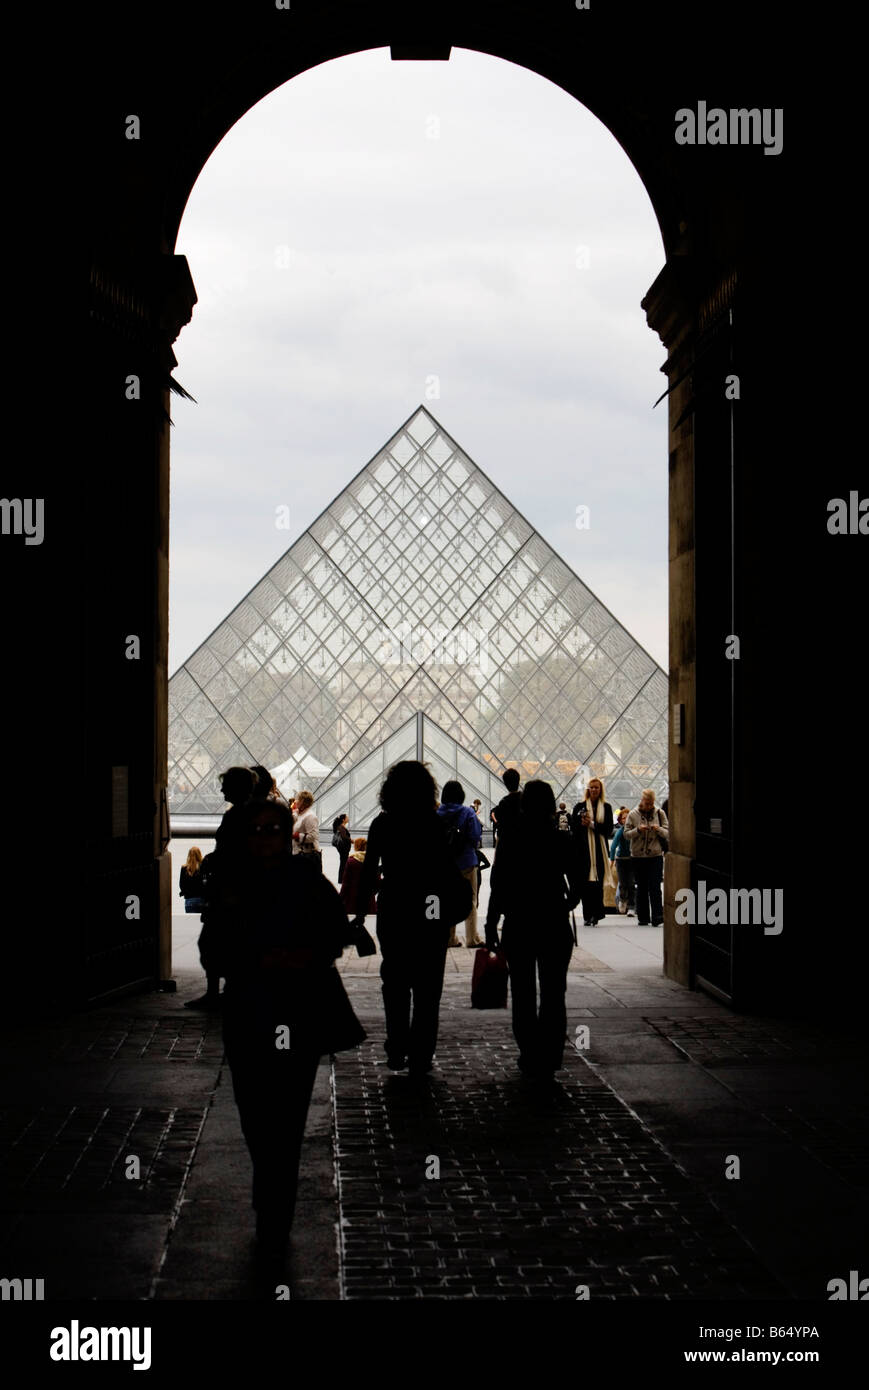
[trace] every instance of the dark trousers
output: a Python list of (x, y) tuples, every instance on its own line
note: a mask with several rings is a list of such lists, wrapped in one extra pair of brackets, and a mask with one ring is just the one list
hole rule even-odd
[(626, 903), (629, 910), (635, 910), (635, 876), (633, 870), (634, 860), (627, 856), (616, 858), (616, 865), (619, 883), (619, 895), (620, 901)]
[(587, 881), (582, 887), (582, 908), (584, 921), (588, 922), (601, 920), (605, 916), (603, 900), (603, 884), (599, 881), (595, 882)]
[(295, 1208), (301, 1150), (309, 1105), (320, 1058), (310, 1052), (275, 1048), (275, 1035), (259, 1028), (253, 1033), (250, 1019), (235, 1018), (231, 1013), (224, 1020), (224, 1042), (242, 1129), (253, 1163), (253, 1205), (259, 1214), (272, 1215), (276, 1226), (291, 1226)]
[(635, 857), (631, 859), (636, 885), (636, 909), (638, 923), (642, 925), (649, 924), (659, 925), (663, 920), (662, 891), (663, 855), (648, 857)]
[[(573, 944), (568, 931), (554, 940), (541, 941), (511, 933), (509, 920), (505, 920), (502, 943), (509, 966), (513, 1032), (520, 1051), (520, 1060), (524, 1069), (554, 1071), (562, 1066), (566, 1032), (566, 977)], [(538, 976), (540, 997), (538, 1009), (537, 992)]]
[(390, 1057), (407, 1057), (411, 1065), (427, 1065), (434, 1054), (438, 1035), (439, 1007), (442, 992), (449, 928), (435, 922), (409, 923), (401, 926), (378, 920), (377, 933), (383, 958), (380, 971), (387, 1033), (386, 1050)]

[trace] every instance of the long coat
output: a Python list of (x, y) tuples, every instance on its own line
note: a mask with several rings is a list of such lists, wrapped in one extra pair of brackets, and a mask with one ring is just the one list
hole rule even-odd
[[(603, 806), (603, 821), (594, 821), (597, 882), (603, 883), (608, 857), (608, 843), (613, 833), (614, 820), (612, 806), (604, 801)], [(580, 826), (580, 815), (586, 807), (586, 801), (581, 801), (574, 807), (571, 819), (571, 828), (576, 844), (583, 880), (587, 882), (590, 876), (591, 868), (588, 831), (589, 827)]]

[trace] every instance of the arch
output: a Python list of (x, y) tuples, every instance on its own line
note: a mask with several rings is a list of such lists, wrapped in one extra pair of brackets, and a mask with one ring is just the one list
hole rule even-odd
[[(516, 11), (534, 11), (535, 7), (519, 5), (510, 16), (500, 16), (497, 28), (498, 42), (479, 38), (463, 43), (459, 34), (452, 40), (452, 49), (463, 48), (510, 62), (553, 83), (588, 109), (610, 132), (632, 163), (649, 197), (657, 219), (666, 255), (678, 250), (683, 234), (680, 228), (685, 199), (675, 162), (661, 163), (655, 120), (647, 109), (626, 103), (622, 92), (617, 99), (587, 72), (578, 77), (563, 55), (547, 49), (529, 55), (522, 26), (515, 27)], [(358, 53), (391, 46), (361, 40), (334, 45), (326, 53), (289, 60), (276, 54), (248, 75), (241, 67), (235, 74), (236, 88), (209, 107), (207, 118), (197, 125), (195, 136), (177, 151), (166, 190), (164, 231), (168, 248), (174, 250), (186, 203), (204, 167), (224, 137), (252, 107), (292, 79), (323, 64)], [(421, 53), (437, 46), (420, 44)]]
[[(771, 535), (767, 519), (780, 511), (779, 434), (794, 394), (787, 370), (794, 321), (788, 310), (793, 290), (780, 254), (797, 216), (787, 157), (764, 159), (762, 150), (687, 148), (675, 145), (674, 116), (681, 107), (702, 97), (780, 106), (769, 85), (781, 73), (779, 7), (709, 15), (700, 29), (692, 0), (668, 0), (667, 6), (572, 6), (564, 0), (444, 0), (433, 10), (394, 0), (256, 7), (227, 26), (203, 7), (159, 0), (120, 61), (114, 34), (98, 39), (88, 72), (90, 107), (83, 212), (92, 253), (89, 369), (100, 427), (88, 441), (90, 466), (111, 476), (123, 458), (129, 526), (118, 530), (111, 496), (89, 496), (87, 524), (103, 543), (73, 560), (95, 619), (73, 663), (82, 684), (99, 672), (101, 699), (82, 716), (82, 756), (95, 770), (83, 816), (95, 828), (89, 874), (108, 896), (147, 878), (151, 894), (143, 914), (155, 932), (170, 910), (165, 846), (168, 577), (168, 393), (174, 342), (197, 301), (188, 266), (173, 250), (183, 208), (204, 163), (228, 130), (252, 105), (299, 73), (347, 54), (392, 46), (406, 58), (442, 58), (451, 46), (488, 54), (535, 72), (576, 98), (610, 131), (638, 171), (662, 233), (666, 263), (642, 303), (649, 323), (667, 348), (670, 515), (670, 804), (675, 826), (667, 894), (707, 872), (726, 882), (764, 884), (767, 862), (751, 816), (754, 768), (784, 764), (789, 754), (776, 703), (777, 679), (791, 657), (785, 622), (773, 625), (749, 598), (790, 562), (787, 531)], [(726, 962), (724, 996), (770, 984), (787, 955), (813, 972), (811, 945), (793, 930), (779, 938), (745, 938), (719, 953)], [(693, 983), (690, 939), (675, 928), (669, 903), (665, 973)], [(112, 639), (116, 631), (140, 633), (148, 661), (118, 665)], [(739, 352), (738, 431), (718, 379)], [(742, 658), (722, 681), (720, 631), (740, 635)], [(132, 411), (116, 384), (133, 372), (142, 382), (141, 399)], [(142, 140), (124, 139), (120, 113), (141, 113)], [(45, 605), (65, 579), (46, 567)], [(33, 575), (22, 563), (20, 589), (32, 592)], [(112, 940), (112, 918), (105, 906), (105, 936)], [(730, 969), (736, 949), (742, 953), (741, 971)], [(105, 787), (118, 793), (107, 812)]]

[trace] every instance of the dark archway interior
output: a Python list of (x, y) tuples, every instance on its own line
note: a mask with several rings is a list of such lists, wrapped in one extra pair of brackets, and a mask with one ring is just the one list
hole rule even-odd
[[(35, 653), (27, 664), (37, 692), (13, 697), (20, 748), (45, 747), (44, 729), (57, 725), (57, 670), (64, 672), (66, 746), (71, 764), (88, 770), (65, 874), (82, 892), (66, 909), (77, 925), (58, 929), (48, 996), (77, 1002), (167, 974), (168, 865), (165, 856), (169, 403), (174, 341), (194, 311), (195, 290), (188, 265), (172, 252), (183, 207), (201, 168), (223, 135), (251, 105), (298, 72), (347, 53), (388, 45), (408, 59), (441, 59), (450, 46), (476, 49), (522, 65), (569, 91), (603, 121), (631, 158), (652, 200), (666, 247), (666, 262), (643, 302), (650, 325), (661, 338), (669, 387), (671, 803), (675, 823), (672, 890), (704, 880), (725, 886), (772, 886), (768, 837), (758, 829), (758, 793), (780, 795), (797, 748), (789, 737), (783, 676), (802, 649), (800, 607), (777, 593), (777, 577), (792, 572), (794, 495), (781, 430), (791, 408), (792, 281), (781, 251), (792, 242), (796, 188), (812, 162), (805, 115), (791, 106), (782, 152), (770, 158), (759, 145), (676, 144), (675, 112), (698, 105), (783, 108), (777, 14), (730, 15), (711, 38), (698, 30), (692, 6), (640, 7), (633, 17), (607, 6), (444, 4), (431, 14), (412, 14), (401, 4), (260, 9), (238, 22), (203, 15), (199, 7), (158, 4), (119, 65), (113, 26), (95, 24), (89, 38), (86, 143), (77, 197), (92, 262), (85, 401), (78, 406), (86, 443), (84, 486), (65, 469), (57, 475), (64, 541), (39, 552), (7, 548), (12, 583), (33, 597), (31, 612), (52, 612), (74, 573), (79, 623), (58, 623), (51, 656)], [(685, 984), (704, 978), (740, 1007), (787, 996), (816, 977), (811, 915), (796, 900), (781, 937), (737, 930), (703, 940), (678, 924), (668, 902), (665, 970)], [(825, 524), (827, 498), (849, 488), (809, 468), (799, 497), (800, 515), (818, 516), (819, 569), (836, 593), (847, 592), (856, 538), (829, 536)], [(12, 616), (11, 631), (18, 650), (28, 650), (29, 618)], [(723, 380), (735, 369), (741, 385), (737, 406), (725, 398)], [(827, 612), (833, 642), (846, 642), (847, 622)], [(739, 663), (725, 657), (726, 638), (735, 631), (742, 645)], [(140, 659), (124, 656), (130, 633), (140, 636)], [(140, 917), (128, 919), (123, 906), (132, 894), (140, 900)], [(142, 384), (135, 404), (124, 393), (130, 375)], [(139, 117), (139, 139), (127, 139), (130, 115)], [(809, 411), (800, 422), (804, 441), (815, 427)], [(20, 943), (24, 969), (34, 943)]]

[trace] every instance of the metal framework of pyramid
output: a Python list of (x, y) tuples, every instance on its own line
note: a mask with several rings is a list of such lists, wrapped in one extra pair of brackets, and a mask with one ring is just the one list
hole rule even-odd
[(368, 829), (385, 769), (402, 758), (423, 757), (440, 783), (453, 776), (487, 808), (504, 793), (499, 776), (508, 765), (550, 782), (558, 800), (575, 801), (590, 775), (604, 779), (608, 801), (634, 805), (644, 786), (667, 795), (667, 676), (427, 411), (421, 406), (169, 680), (169, 803), (173, 815), (212, 814), (224, 808), (216, 774), (234, 764), (269, 766), (287, 794), (308, 786), (316, 795), (321, 823), (346, 810), (353, 831)]

